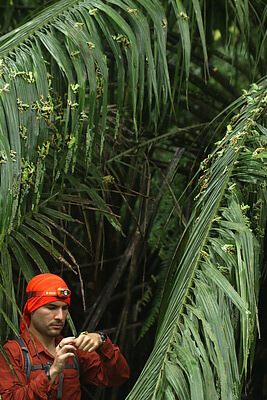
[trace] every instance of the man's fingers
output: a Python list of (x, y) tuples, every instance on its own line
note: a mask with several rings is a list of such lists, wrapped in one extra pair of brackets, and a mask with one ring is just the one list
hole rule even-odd
[(60, 347), (61, 347), (68, 344), (74, 344), (75, 342), (75, 337), (66, 337), (68, 338), (63, 338), (58, 345)]
[(69, 357), (75, 357), (75, 354), (72, 352), (66, 352), (68, 353), (64, 353), (60, 355), (59, 354), (58, 360), (61, 362), (65, 362), (67, 361)]
[(91, 352), (97, 349), (99, 346), (98, 344), (91, 343), (87, 345), (83, 348), (83, 351), (86, 351)]
[(90, 343), (92, 339), (90, 334), (84, 335), (86, 334), (82, 334), (76, 339), (75, 343), (75, 347), (81, 350), (84, 350), (85, 346), (86, 346)]
[(75, 339), (75, 343), (74, 344), (77, 348), (81, 349), (81, 346), (83, 346), (91, 340), (91, 334), (87, 333), (89, 334), (81, 334)]
[(61, 344), (63, 343), (59, 343), (57, 347), (58, 352), (59, 351), (63, 351), (61, 352), (65, 353), (69, 351), (75, 351), (76, 349), (77, 348), (73, 345), (68, 344), (64, 345)]
[(97, 333), (89, 333), (87, 334), (81, 334), (75, 341), (75, 347), (80, 350), (87, 351), (91, 352), (92, 351), (97, 349), (102, 343), (102, 341), (99, 334)]
[(88, 342), (90, 343), (86, 343), (80, 346), (79, 349), (85, 351), (91, 351), (96, 348), (98, 347), (96, 346), (95, 346), (93, 342)]
[(85, 338), (85, 335), (81, 335), (76, 339), (75, 340), (75, 345), (78, 349), (79, 347)]
[(71, 358), (75, 357), (75, 355), (73, 351), (77, 350), (76, 349), (73, 345), (65, 345), (61, 348), (58, 346), (57, 345), (56, 352), (56, 353), (53, 365), (54, 370), (58, 373), (59, 373), (63, 372), (65, 368), (65, 364), (66, 364), (68, 359), (71, 357)]

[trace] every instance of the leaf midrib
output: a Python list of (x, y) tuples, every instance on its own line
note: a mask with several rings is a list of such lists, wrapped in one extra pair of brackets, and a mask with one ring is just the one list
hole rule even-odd
[[(220, 206), (223, 195), (224, 196), (227, 185), (231, 176), (232, 176), (232, 172), (235, 166), (235, 161), (237, 160), (242, 149), (242, 146), (246, 140), (249, 133), (248, 130), (243, 138), (242, 143), (238, 152), (237, 151), (231, 163), (231, 166), (228, 171), (221, 193), (217, 201), (217, 205), (214, 208), (213, 214), (212, 212), (213, 218), (217, 213), (218, 209)], [(170, 338), (169, 343), (166, 349), (165, 355), (162, 363), (153, 394), (153, 400), (156, 399), (157, 391), (160, 385), (162, 373), (164, 370), (165, 365), (168, 354), (168, 351), (170, 347), (175, 333), (176, 327), (176, 322), (172, 329), (172, 333), (170, 334)], [(189, 290), (190, 290), (192, 281), (199, 263), (201, 256), (200, 251), (196, 259), (194, 268), (192, 270), (191, 276), (188, 280), (188, 284), (183, 296), (183, 300), (177, 313), (178, 317), (177, 319), (179, 320), (183, 309), (185, 305), (185, 299), (187, 298)], [(200, 247), (203, 248), (207, 242), (207, 240), (212, 224), (212, 219), (211, 217), (209, 222), (207, 232)]]

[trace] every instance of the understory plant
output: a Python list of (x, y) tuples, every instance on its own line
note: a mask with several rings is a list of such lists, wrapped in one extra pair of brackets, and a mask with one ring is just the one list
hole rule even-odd
[(195, 198), (196, 203), (186, 229), (173, 257), (165, 284), (154, 346), (150, 356), (139, 378), (127, 399), (187, 400), (214, 399), (239, 399), (253, 360), (256, 336), (260, 331), (258, 309), (259, 282), (263, 266), (263, 248), (266, 218), (266, 148), (267, 132), (263, 122), (266, 109), (266, 80), (262, 80), (258, 85), (254, 84), (244, 94), (239, 104), (241, 108), (239, 113), (235, 113), (227, 125), (225, 136), (217, 144), (216, 148), (201, 164), (199, 175), (199, 188)]

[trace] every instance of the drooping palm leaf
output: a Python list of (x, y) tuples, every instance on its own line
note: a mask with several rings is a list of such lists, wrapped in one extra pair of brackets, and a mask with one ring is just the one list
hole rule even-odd
[[(0, 218), (1, 242), (23, 222), (25, 212), (32, 211), (37, 212), (44, 185), (47, 165), (52, 178), (47, 189), (53, 194), (56, 184), (59, 188), (67, 180), (77, 191), (78, 180), (71, 176), (82, 149), (88, 167), (92, 161), (93, 154), (101, 156), (103, 148), (106, 126), (109, 86), (115, 82), (118, 88), (116, 97), (117, 109), (115, 136), (118, 129), (120, 116), (125, 96), (125, 89), (130, 92), (135, 131), (138, 132), (136, 120), (138, 95), (139, 92), (138, 112), (141, 116), (145, 89), (145, 74), (148, 84), (155, 96), (156, 114), (158, 113), (161, 91), (170, 89), (166, 59), (166, 31), (162, 25), (164, 13), (159, 2), (140, 2), (140, 7), (131, 1), (77, 1), (63, 0), (51, 6), (17, 30), (7, 34), (0, 39), (1, 64), (0, 99), (1, 192), (0, 197), (2, 213)], [(154, 57), (149, 24), (151, 19), (155, 26), (158, 51)], [(100, 211), (106, 207), (96, 191), (83, 186), (93, 200), (98, 202)], [(110, 222), (118, 229), (115, 219), (107, 213)], [(116, 63), (111, 75), (109, 70), (114, 58)], [(131, 85), (127, 90), (125, 82), (126, 76)], [(166, 93), (162, 96), (166, 101)], [(147, 13), (143, 13), (143, 6)]]
[[(116, 103), (115, 139), (119, 133), (120, 115), (124, 105), (132, 109), (133, 129), (136, 137), (143, 121), (142, 110), (148, 111), (151, 121), (155, 126), (161, 114), (161, 103), (166, 101), (170, 88), (168, 73), (168, 59), (174, 59), (169, 48), (166, 52), (166, 40), (169, 20), (174, 16), (179, 20), (172, 25), (173, 33), (179, 32), (175, 83), (182, 85), (183, 67), (185, 63), (187, 83), (190, 70), (191, 51), (194, 32), (199, 31), (205, 64), (207, 60), (204, 32), (206, 28), (204, 10), (200, 16), (198, 1), (172, 1), (172, 15), (165, 17), (164, 10), (166, 3), (157, 0), (119, 1), (77, 1), (64, 0), (56, 3), (29, 23), (0, 39), (0, 167), (1, 171), (0, 208), (0, 221), (2, 253), (1, 270), (1, 280), (8, 283), (13, 302), (16, 303), (11, 272), (21, 264), (23, 274), (28, 281), (34, 273), (32, 261), (43, 271), (48, 271), (45, 250), (58, 260), (63, 256), (66, 263), (71, 261), (71, 256), (62, 240), (55, 236), (55, 231), (64, 232), (58, 221), (68, 222), (72, 219), (62, 209), (61, 199), (65, 199), (66, 204), (74, 204), (73, 195), (81, 196), (80, 206), (93, 200), (97, 212), (107, 216), (116, 229), (121, 229), (117, 217), (101, 197), (101, 180), (104, 174), (100, 171), (94, 172), (94, 162), (100, 160), (104, 150), (109, 151), (113, 146), (104, 148), (107, 122), (107, 104)], [(0, 303), (5, 311), (3, 323), (9, 319), (17, 327), (16, 313), (11, 301), (0, 292)], [(247, 17), (246, 0), (233, 3), (234, 10), (238, 5), (242, 33), (246, 36), (248, 19), (242, 17), (242, 9)], [(220, 372), (224, 374), (224, 365), (213, 335), (208, 331), (206, 335), (209, 348), (213, 342)], [(207, 358), (192, 325), (187, 318), (187, 323), (194, 335), (203, 356), (203, 366), (209, 377), (211, 372), (207, 364)], [(36, 233), (31, 222), (26, 226), (33, 213), (33, 221), (43, 222), (47, 229), (54, 227), (51, 235), (35, 224)], [(181, 386), (185, 393), (190, 393), (187, 381), (173, 379), (176, 392)], [(78, 177), (72, 175), (80, 166), (82, 160), (86, 165)], [(201, 377), (198, 369), (192, 367), (191, 373), (200, 381)], [(257, 50), (254, 59), (261, 64), (260, 48), (256, 46)], [(202, 283), (196, 291), (196, 297), (207, 289)], [(206, 86), (199, 77), (193, 76), (199, 85)], [(204, 317), (198, 315), (203, 327), (207, 326)], [(174, 370), (167, 367), (170, 381)], [(172, 396), (171, 386), (167, 386), (166, 393)], [(175, 101), (176, 84), (173, 84), (173, 97)], [(182, 370), (176, 369), (178, 376), (183, 377)], [(262, 23), (259, 36), (264, 35)], [(197, 29), (193, 23), (196, 15)], [(28, 241), (27, 233), (32, 234)], [(192, 360), (192, 355), (187, 353), (188, 357)], [(218, 93), (212, 93), (215, 99)], [(220, 285), (225, 288), (225, 281)], [(10, 261), (13, 256), (13, 267)], [(234, 301), (239, 301), (232, 295)], [(87, 225), (88, 237), (90, 232)]]
[[(124, 76), (131, 82), (132, 105), (134, 121), (136, 126), (137, 96), (136, 88), (139, 84), (141, 99), (144, 97), (144, 79), (145, 71), (157, 100), (163, 87), (169, 88), (166, 60), (166, 33), (161, 24), (163, 12), (159, 3), (157, 13), (155, 11), (156, 3), (145, 2), (145, 7), (157, 29), (156, 35), (159, 47), (157, 69), (153, 57), (148, 20), (132, 2), (70, 1), (64, 0), (50, 7), (37, 17), (20, 28), (18, 32), (11, 32), (0, 39), (1, 61), (1, 126), (2, 164), (11, 152), (13, 162), (2, 168), (2, 199), (6, 192), (12, 193), (12, 203), (14, 214), (19, 206), (24, 206), (30, 184), (34, 183), (34, 194), (31, 199), (33, 209), (38, 204), (43, 182), (47, 154), (53, 154), (56, 171), (55, 179), (68, 172), (70, 165), (73, 172), (79, 149), (82, 132), (86, 127), (86, 156), (90, 164), (94, 147), (97, 142), (101, 155), (106, 124), (109, 85), (109, 63), (115, 58), (118, 77), (114, 76), (118, 83), (117, 106), (117, 128), (123, 103), (125, 89)], [(102, 135), (98, 138), (99, 113), (102, 109)], [(20, 176), (23, 180), (24, 189), (19, 194)], [(7, 223), (3, 213), (1, 233)], [(142, 111), (143, 100), (139, 101), (139, 112)], [(5, 173), (5, 169), (12, 164), (13, 168), (9, 168), (9, 175)], [(16, 185), (17, 190), (11, 188)]]
[(170, 269), (163, 299), (155, 344), (152, 353), (137, 382), (126, 399), (176, 399), (196, 400), (211, 398), (226, 399), (240, 397), (243, 381), (246, 376), (249, 353), (253, 347), (258, 321), (257, 312), (258, 282), (261, 265), (260, 255), (262, 243), (261, 233), (265, 222), (259, 227), (259, 216), (255, 220), (252, 210), (257, 206), (259, 215), (264, 208), (266, 172), (266, 131), (260, 124), (266, 108), (266, 79), (258, 85), (253, 85), (241, 101), (242, 109), (229, 123), (225, 137), (220, 142), (216, 150), (202, 163), (203, 175), (200, 179), (200, 190), (195, 208), (184, 236), (184, 244), (178, 248), (178, 254)]
[[(167, 64), (166, 47), (167, 22), (163, 8), (158, 0), (150, 1), (84, 1), (63, 0), (49, 7), (42, 13), (18, 29), (7, 34), (0, 39), (1, 62), (1, 87), (0, 130), (1, 138), (1, 202), (6, 201), (1, 216), (1, 237), (3, 241), (6, 234), (19, 225), (27, 202), (29, 209), (36, 210), (42, 191), (47, 160), (52, 155), (54, 164), (52, 190), (56, 182), (64, 178), (69, 169), (73, 172), (82, 143), (83, 131), (86, 130), (86, 149), (85, 156), (88, 165), (92, 162), (93, 150), (97, 146), (100, 156), (102, 152), (106, 125), (109, 84), (115, 82), (118, 88), (116, 96), (117, 110), (115, 138), (117, 134), (120, 115), (124, 99), (130, 92), (133, 115), (133, 123), (137, 133), (136, 116), (138, 110), (141, 119), (145, 93), (149, 93), (147, 105), (151, 115), (151, 106), (154, 108), (154, 124), (157, 120), (160, 99), (166, 100), (170, 87)], [(180, 1), (171, 2), (177, 18), (185, 56), (186, 74), (188, 80), (191, 49), (188, 18)], [(204, 54), (205, 63), (207, 63), (207, 53), (204, 35), (204, 25), (199, 2), (194, 0), (191, 8), (195, 14)], [(247, 32), (247, 18), (239, 18), (243, 25), (242, 32)], [(150, 35), (150, 20), (153, 25), (155, 36)], [(130, 85), (125, 92), (125, 77), (130, 81)], [(248, 9), (239, 2), (237, 6), (239, 10)], [(97, 134), (99, 122), (102, 130), (101, 137)], [(116, 66), (109, 71), (113, 58)], [(188, 10), (192, 4), (185, 1), (185, 6)], [(34, 193), (29, 200), (30, 192), (34, 184)], [(155, 99), (154, 107), (152, 92)], [(100, 109), (102, 114), (100, 123)]]
[[(117, 219), (98, 193), (103, 174), (92, 170), (87, 175), (89, 184), (90, 175), (94, 175), (95, 182), (91, 187), (72, 175), (81, 150), (86, 161), (87, 169), (92, 162), (93, 156), (98, 158), (102, 155), (105, 134), (110, 84), (117, 83), (117, 95), (111, 100), (117, 102), (117, 113), (115, 135), (119, 125), (126, 90), (130, 92), (129, 100), (132, 111), (136, 134), (138, 130), (136, 121), (137, 107), (141, 115), (143, 105), (145, 74), (155, 96), (155, 103), (158, 111), (162, 88), (169, 88), (166, 60), (166, 32), (161, 24), (163, 12), (159, 2), (155, 13), (155, 3), (141, 2), (140, 8), (130, 1), (70, 1), (64, 0), (49, 7), (42, 13), (18, 29), (0, 38), (0, 52), (1, 56), (0, 73), (0, 158), (1, 163), (0, 220), (2, 256), (6, 253), (6, 262), (2, 264), (2, 282), (8, 283), (13, 292), (12, 271), (10, 256), (14, 256), (14, 265), (20, 265), (25, 278), (29, 280), (34, 274), (32, 262), (43, 272), (48, 272), (47, 262), (41, 248), (72, 269), (71, 264), (78, 266), (73, 256), (58, 238), (35, 221), (30, 221), (33, 212), (37, 217), (44, 213), (54, 220), (53, 229), (62, 232), (55, 221), (59, 218), (64, 221), (71, 220), (65, 216), (58, 201), (56, 207), (50, 206), (67, 184), (72, 188), (68, 194), (75, 193), (84, 194), (94, 201), (96, 211), (103, 212), (114, 227), (120, 229)], [(151, 18), (157, 29), (156, 38), (159, 42), (159, 52), (154, 60), (149, 24)], [(117, 64), (109, 74), (114, 58)], [(142, 5), (150, 17), (143, 14)], [(1, 304), (8, 301), (2, 295)], [(126, 76), (130, 86), (126, 87)], [(77, 204), (85, 204), (82, 199)], [(70, 257), (67, 261), (64, 252)], [(138, 103), (138, 91), (141, 96)]]

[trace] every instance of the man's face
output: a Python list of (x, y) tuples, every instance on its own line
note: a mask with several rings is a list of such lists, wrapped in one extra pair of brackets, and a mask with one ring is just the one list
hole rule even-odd
[(66, 317), (67, 317), (69, 305), (64, 302), (60, 301), (55, 301), (57, 302), (52, 302), (40, 307), (31, 314), (30, 331), (36, 336), (40, 335), (50, 337), (55, 337), (59, 335), (65, 324)]

